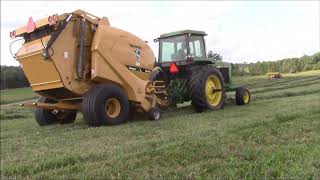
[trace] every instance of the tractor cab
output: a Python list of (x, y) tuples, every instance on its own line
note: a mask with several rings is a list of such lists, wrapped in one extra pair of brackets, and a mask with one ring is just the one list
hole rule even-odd
[(231, 64), (217, 60), (210, 55), (211, 51), (210, 51), (208, 57), (206, 53), (207, 52), (204, 38), (207, 34), (203, 31), (189, 30), (180, 30), (182, 31), (177, 31), (163, 34), (153, 41), (159, 43), (159, 48), (157, 66), (161, 68), (170, 79), (181, 78), (188, 78), (188, 74), (192, 74), (196, 70), (204, 65), (209, 65), (213, 66), (219, 70), (223, 77), (227, 88), (228, 87), (231, 86)]
[(169, 67), (173, 63), (178, 66), (181, 66), (196, 63), (202, 63), (208, 64), (213, 63), (206, 57), (206, 50), (204, 38), (207, 34), (202, 31), (185, 30), (181, 31), (173, 32), (161, 35), (160, 37), (155, 40), (159, 42), (159, 50), (158, 65), (163, 68)]

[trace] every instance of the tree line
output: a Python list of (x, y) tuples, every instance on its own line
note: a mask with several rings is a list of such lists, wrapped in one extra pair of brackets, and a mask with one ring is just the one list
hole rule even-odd
[(0, 86), (1, 90), (3, 89), (16, 88), (25, 87), (29, 86), (29, 83), (22, 70), (21, 67), (17, 66), (1, 66)]
[[(276, 61), (268, 61), (264, 62), (248, 63), (232, 64), (232, 74), (236, 76), (251, 75), (263, 75), (269, 72), (292, 73), (311, 70), (320, 70), (320, 51), (310, 56), (306, 55), (299, 58), (288, 58)], [(1, 66), (1, 70), (0, 85), (1, 89), (28, 87), (29, 83), (22, 70), (20, 66)], [(213, 54), (211, 58), (215, 58), (218, 60), (222, 60), (222, 57), (218, 54)]]
[(299, 58), (288, 58), (280, 60), (275, 61), (271, 61), (261, 62), (259, 61), (255, 63), (250, 63), (232, 64), (232, 74), (237, 76), (238, 75), (242, 76), (243, 75), (263, 75), (269, 72), (291, 73), (293, 73), (311, 70), (320, 70), (320, 52), (318, 52), (310, 56), (306, 55), (305, 55)]

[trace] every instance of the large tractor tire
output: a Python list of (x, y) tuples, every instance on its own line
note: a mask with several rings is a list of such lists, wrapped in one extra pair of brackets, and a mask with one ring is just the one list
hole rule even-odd
[(244, 87), (240, 87), (236, 89), (235, 100), (236, 98), (236, 104), (239, 105), (245, 105), (250, 103), (251, 97), (250, 93), (248, 89)]
[[(40, 108), (36, 108), (35, 113), (35, 118), (37, 122), (40, 126), (43, 126), (58, 123), (62, 124), (73, 123), (75, 120), (77, 112), (75, 111), (70, 111), (56, 110), (52, 110)], [(40, 96), (37, 102), (40, 103), (57, 103), (53, 100), (51, 100), (46, 97)]]
[(92, 88), (86, 95), (83, 100), (82, 105), (82, 112), (87, 123), (92, 126), (111, 125), (117, 125), (122, 123), (126, 121), (129, 115), (130, 107), (129, 102), (125, 94), (122, 89), (114, 85), (98, 85)]
[(206, 110), (216, 110), (221, 109), (224, 107), (225, 99), (225, 87), (223, 78), (220, 72), (220, 71), (213, 67), (207, 66), (202, 68), (195, 71), (191, 76), (189, 84), (189, 89), (190, 95), (192, 102), (192, 104), (197, 112), (202, 112)]

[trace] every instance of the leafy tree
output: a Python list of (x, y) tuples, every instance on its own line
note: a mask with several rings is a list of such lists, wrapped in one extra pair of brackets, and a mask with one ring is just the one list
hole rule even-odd
[(0, 86), (2, 88), (0, 89), (15, 88), (24, 87), (29, 86), (28, 80), (26, 78), (21, 68), (22, 67), (10, 66), (1, 66)]
[(310, 56), (306, 55), (305, 55), (299, 58), (288, 58), (280, 60), (274, 61), (268, 61), (252, 63), (246, 64), (248, 63), (233, 64), (232, 67), (232, 73), (235, 75), (262, 75), (268, 72), (277, 71), (275, 72), (286, 73), (293, 73), (302, 71), (315, 70), (320, 69), (320, 52), (318, 52)]

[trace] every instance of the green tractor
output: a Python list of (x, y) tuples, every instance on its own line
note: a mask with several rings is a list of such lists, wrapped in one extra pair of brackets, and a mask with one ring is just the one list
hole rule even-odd
[(241, 105), (249, 104), (250, 100), (250, 93), (248, 89), (244, 87), (232, 87), (231, 72), (231, 64), (212, 58), (212, 51), (207, 56), (204, 37), (208, 34), (202, 31), (185, 30), (163, 34), (153, 42), (159, 42), (159, 48), (158, 59), (156, 63), (156, 67), (152, 72), (150, 76), (150, 81), (163, 81), (165, 85), (167, 94), (165, 98), (170, 106), (175, 106), (180, 103), (191, 101), (193, 106), (197, 112), (202, 112), (210, 109), (215, 110), (222, 109), (225, 103), (227, 91), (236, 91), (236, 104)]

